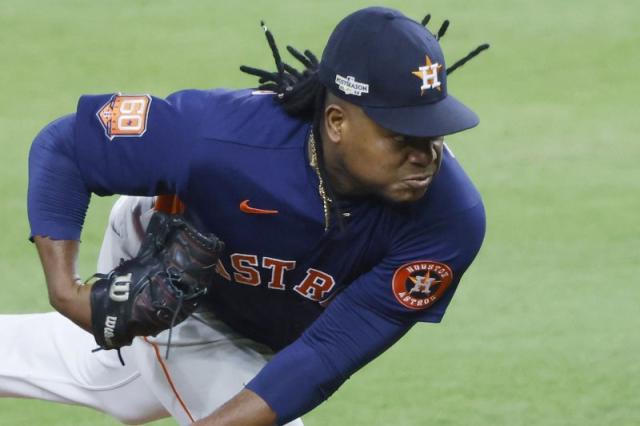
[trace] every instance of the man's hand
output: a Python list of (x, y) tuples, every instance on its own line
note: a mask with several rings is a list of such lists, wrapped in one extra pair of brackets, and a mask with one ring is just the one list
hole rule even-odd
[(275, 413), (260, 396), (247, 389), (244, 389), (231, 399), (220, 407), (210, 415), (203, 419), (197, 421), (191, 426), (275, 426), (277, 417)]

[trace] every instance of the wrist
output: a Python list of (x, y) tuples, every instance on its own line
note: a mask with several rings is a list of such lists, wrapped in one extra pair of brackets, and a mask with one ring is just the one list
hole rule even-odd
[(35, 236), (34, 239), (42, 265), (47, 285), (50, 304), (59, 312), (86, 330), (91, 330), (90, 287), (82, 285), (75, 271), (75, 265), (79, 248), (79, 242), (74, 240), (53, 240), (47, 237)]
[(49, 286), (48, 296), (51, 306), (62, 313), (78, 302), (81, 297), (83, 284), (76, 278), (70, 278), (72, 279), (65, 280)]
[(277, 419), (276, 413), (271, 409), (263, 399), (252, 391), (246, 388), (220, 407), (207, 417), (192, 424), (192, 426), (234, 426), (238, 425), (249, 426), (275, 426)]
[(49, 291), (49, 302), (54, 309), (87, 331), (91, 331), (90, 286), (83, 285), (78, 281), (74, 281), (68, 285), (58, 287), (53, 291)]

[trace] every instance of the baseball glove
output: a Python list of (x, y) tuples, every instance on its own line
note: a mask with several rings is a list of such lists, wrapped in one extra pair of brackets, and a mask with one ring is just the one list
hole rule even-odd
[(130, 345), (134, 336), (153, 336), (181, 322), (194, 312), (201, 298), (206, 292), (215, 270), (215, 265), (225, 245), (215, 235), (200, 233), (181, 216), (156, 212), (150, 222), (138, 254), (132, 259), (123, 262), (108, 274), (96, 274), (91, 290), (92, 330), (97, 343), (102, 349), (118, 349), (123, 346)]

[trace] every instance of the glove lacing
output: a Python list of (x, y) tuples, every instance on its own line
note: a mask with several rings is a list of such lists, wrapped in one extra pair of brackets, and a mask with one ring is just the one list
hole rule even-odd
[(172, 339), (172, 333), (179, 315), (182, 309), (184, 301), (200, 297), (206, 293), (206, 288), (198, 288), (190, 294), (186, 294), (178, 285), (182, 278), (182, 273), (174, 268), (170, 266), (165, 272), (172, 284), (177, 297), (177, 306), (173, 310), (157, 301), (154, 301), (153, 305), (158, 311), (158, 315), (162, 310), (169, 311), (172, 315), (169, 327), (169, 333), (167, 341), (167, 348), (165, 354), (165, 359), (168, 360)]

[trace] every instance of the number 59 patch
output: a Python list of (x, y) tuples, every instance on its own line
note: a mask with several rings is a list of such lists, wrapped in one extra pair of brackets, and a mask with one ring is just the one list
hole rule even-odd
[(129, 95), (115, 94), (111, 98), (96, 114), (105, 132), (105, 135), (111, 140), (116, 137), (141, 137), (147, 131), (147, 122), (150, 106), (152, 99), (149, 95)]

